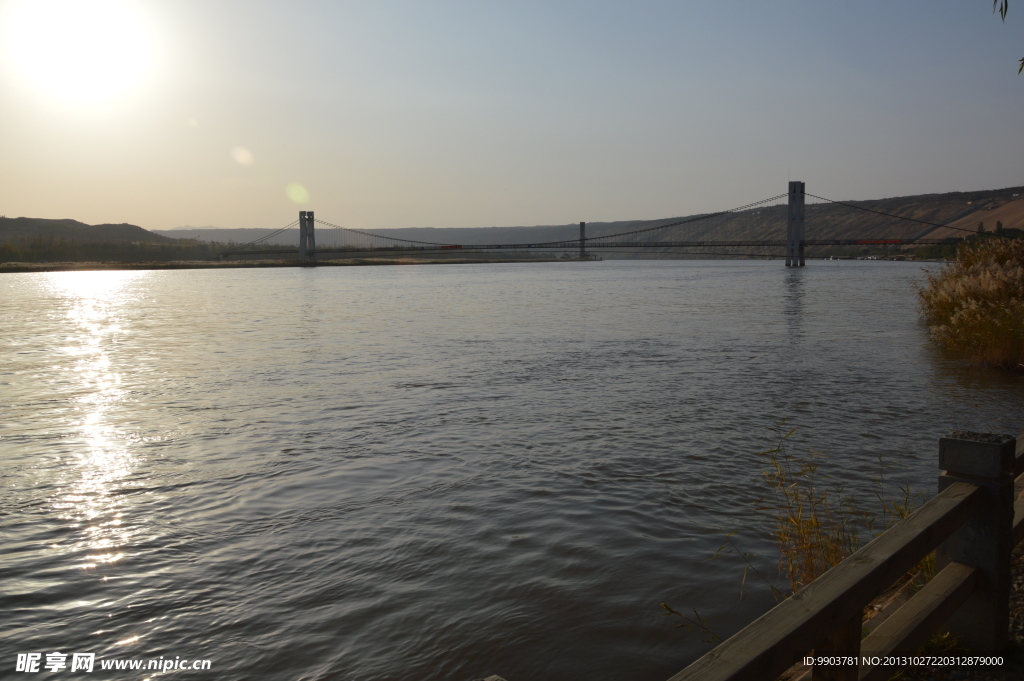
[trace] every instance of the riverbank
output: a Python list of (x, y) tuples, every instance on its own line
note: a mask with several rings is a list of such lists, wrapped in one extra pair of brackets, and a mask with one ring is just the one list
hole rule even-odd
[(125, 270), (227, 269), (288, 267), (314, 267), (389, 265), (470, 264), (541, 262), (556, 262), (557, 258), (501, 259), (487, 258), (423, 258), (399, 257), (395, 258), (358, 258), (323, 260), (313, 263), (297, 260), (258, 260), (220, 261), (207, 260), (197, 261), (94, 262), (14, 262), (0, 263), (0, 273), (17, 272), (97, 271)]

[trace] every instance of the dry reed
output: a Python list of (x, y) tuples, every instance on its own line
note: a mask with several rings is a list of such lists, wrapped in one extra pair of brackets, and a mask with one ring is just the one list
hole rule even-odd
[(971, 243), (963, 242), (959, 247), (956, 261), (937, 272), (927, 274), (925, 284), (917, 288), (922, 311), (931, 328), (931, 336), (938, 345), (963, 356), (978, 365), (992, 365), (1019, 370), (1024, 369), (1024, 240), (995, 238)]
[[(779, 573), (789, 581), (788, 594), (777, 586), (749, 561), (751, 554), (742, 552), (732, 539), (737, 532), (727, 533), (726, 542), (708, 560), (735, 553), (746, 563), (740, 587), (741, 600), (749, 573), (753, 572), (769, 587), (777, 601), (795, 593), (855, 552), (863, 541), (872, 539), (912, 513), (918, 505), (922, 493), (913, 491), (908, 485), (896, 486), (897, 495), (888, 494), (894, 487), (883, 478), (888, 465), (880, 456), (878, 473), (873, 479), (877, 510), (865, 509), (853, 494), (847, 494), (841, 486), (827, 483), (833, 479), (820, 469), (821, 452), (810, 451), (807, 456), (796, 456), (789, 450), (788, 439), (798, 430), (787, 426), (787, 418), (768, 428), (772, 435), (773, 447), (757, 453), (769, 465), (760, 472), (771, 494), (756, 503), (770, 503), (755, 510), (769, 511), (774, 525), (772, 535), (779, 547)], [(663, 616), (677, 616), (683, 621), (675, 627), (702, 632), (706, 643), (720, 640), (720, 636), (709, 628), (708, 621), (694, 609), (693, 618), (662, 602)], [(934, 576), (934, 552), (924, 559), (894, 585), (893, 592), (903, 587), (919, 588)]]
[[(883, 475), (887, 465), (879, 456), (879, 472), (874, 478), (874, 493), (879, 505), (871, 510), (864, 507), (853, 494), (847, 494), (841, 486), (829, 483), (832, 479), (820, 469), (821, 453), (812, 451), (807, 456), (797, 456), (790, 452), (787, 442), (797, 428), (788, 429), (783, 421), (768, 429), (774, 435), (774, 446), (758, 454), (769, 464), (761, 474), (771, 492), (770, 505), (757, 509), (771, 512), (774, 522), (773, 536), (779, 547), (779, 572), (788, 579), (790, 593), (795, 593), (857, 550), (863, 540), (874, 538), (910, 514), (918, 504), (921, 493), (914, 493), (909, 486), (897, 486), (898, 495), (888, 494), (891, 489)], [(931, 560), (927, 559), (912, 572), (930, 576)]]

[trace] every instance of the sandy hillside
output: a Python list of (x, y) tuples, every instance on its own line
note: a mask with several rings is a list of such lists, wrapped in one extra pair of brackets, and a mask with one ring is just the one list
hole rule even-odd
[(990, 232), (994, 231), (997, 221), (1002, 221), (1004, 228), (1024, 229), (1024, 194), (1015, 198), (995, 198), (973, 213), (951, 223), (950, 227), (939, 228), (928, 234), (926, 238), (939, 238), (964, 236), (963, 228), (975, 233), (979, 222), (984, 222), (986, 231)]

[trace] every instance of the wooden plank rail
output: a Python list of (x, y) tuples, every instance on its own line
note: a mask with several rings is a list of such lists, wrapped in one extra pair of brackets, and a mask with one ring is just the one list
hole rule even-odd
[[(941, 571), (905, 604), (861, 642), (862, 655), (883, 657), (890, 654), (912, 654), (928, 641), (935, 628), (934, 621), (944, 622), (962, 605), (974, 590), (980, 572), (975, 568), (952, 562)], [(899, 668), (879, 665), (860, 669), (859, 681), (887, 681)]]
[[(1005, 644), (1008, 621), (1010, 553), (1014, 545), (1024, 539), (1024, 496), (1014, 502), (1016, 477), (1019, 491), (1024, 491), (1024, 434), (1018, 438), (956, 431), (939, 442), (940, 492), (922, 507), (677, 674), (668, 681), (734, 681), (774, 679), (806, 655), (856, 656), (852, 665), (812, 667), (812, 680), (860, 681), (889, 678), (896, 668), (859, 666), (863, 657), (914, 652), (944, 624), (967, 644), (981, 651), (995, 651)], [(935, 549), (939, 573), (896, 612), (861, 641), (861, 618), (864, 608)]]

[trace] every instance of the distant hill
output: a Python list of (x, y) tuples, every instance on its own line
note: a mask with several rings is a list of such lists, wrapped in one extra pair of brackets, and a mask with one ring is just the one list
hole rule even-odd
[[(1024, 229), (1024, 187), (1014, 187), (1005, 189), (920, 195), (863, 201), (843, 201), (859, 208), (807, 198), (806, 239), (850, 238), (877, 239), (945, 238), (974, 232), (982, 221), (990, 233), (1000, 222), (1005, 229)], [(153, 259), (214, 257), (227, 244), (246, 244), (274, 231), (268, 228), (224, 229), (197, 227), (150, 231), (131, 224), (90, 225), (71, 219), (58, 220), (20, 217), (0, 219), (0, 259), (18, 261), (69, 259), (110, 259), (127, 261), (142, 257)], [(785, 198), (772, 203), (742, 211), (712, 216), (693, 215), (652, 220), (605, 222), (587, 222), (587, 238), (640, 230), (674, 222), (686, 223), (640, 236), (655, 241), (769, 241), (785, 239), (787, 206)], [(378, 235), (441, 244), (516, 244), (578, 239), (579, 223), (564, 225), (452, 228), (417, 227), (369, 230)], [(668, 249), (646, 249), (640, 253), (631, 249), (608, 257), (675, 257), (683, 254)], [(269, 240), (267, 244), (295, 246), (298, 242), (298, 229), (290, 229)], [(318, 245), (328, 248), (338, 235), (318, 229)], [(948, 226), (938, 227), (878, 214), (885, 213)]]
[(198, 243), (194, 240), (169, 238), (130, 224), (110, 224), (90, 225), (71, 219), (56, 220), (50, 219), (0, 217), (0, 262), (88, 262), (101, 261), (134, 262), (180, 260), (208, 260), (216, 256), (221, 244)]
[[(836, 204), (824, 203), (809, 197), (807, 201), (806, 238), (908, 238), (926, 236), (930, 238), (964, 235), (963, 229), (974, 229), (981, 220), (992, 230), (998, 220), (1007, 228), (1024, 227), (1024, 186), (1004, 189), (920, 195), (871, 200), (842, 200), (868, 210), (859, 210)], [(776, 240), (785, 238), (787, 209), (784, 199), (774, 204), (694, 222), (658, 233), (659, 240)], [(368, 230), (378, 235), (436, 243), (471, 245), (475, 244), (524, 243), (578, 239), (579, 223), (565, 225), (453, 228), (418, 227)], [(218, 229), (207, 227), (155, 231), (159, 235), (238, 243), (247, 243), (269, 233), (271, 229)], [(667, 223), (701, 217), (693, 215), (649, 220), (586, 223), (589, 238), (647, 228)], [(281, 245), (298, 243), (297, 228), (272, 237), (267, 243)], [(910, 221), (885, 217), (868, 211), (877, 211), (931, 223), (948, 224), (961, 230), (944, 227), (936, 228)]]
[(38, 238), (76, 240), (82, 242), (120, 242), (173, 243), (175, 240), (127, 223), (90, 225), (71, 219), (47, 219), (20, 217), (16, 218), (5, 218), (0, 218), (0, 241), (9, 241)]

